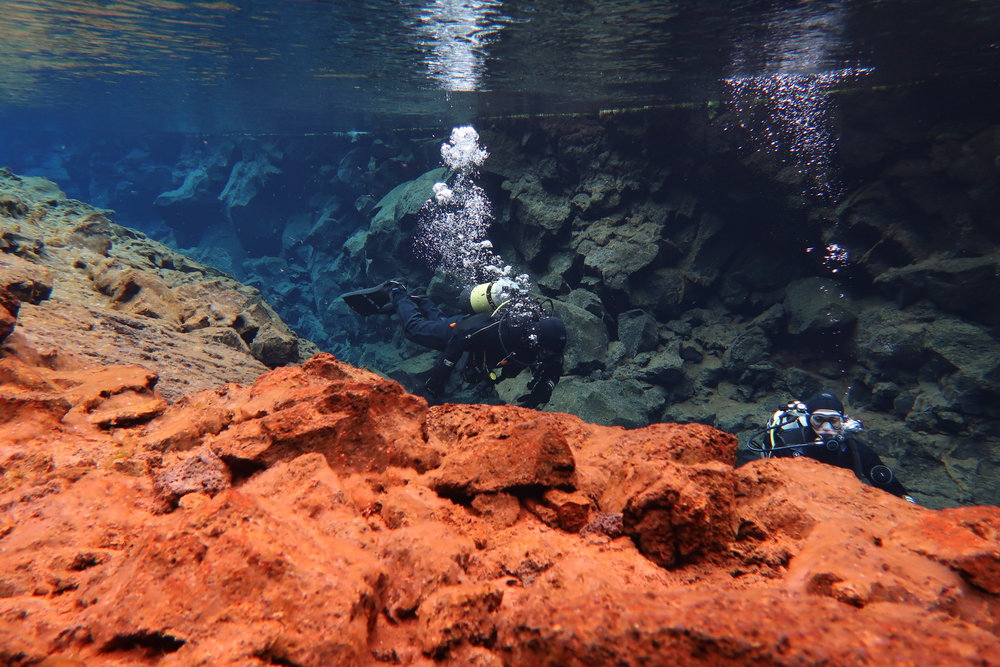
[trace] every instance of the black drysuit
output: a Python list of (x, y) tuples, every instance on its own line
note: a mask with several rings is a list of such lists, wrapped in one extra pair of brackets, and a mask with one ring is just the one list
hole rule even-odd
[(818, 442), (819, 438), (811, 428), (801, 427), (782, 430), (778, 438), (785, 445), (801, 445), (786, 449), (776, 449), (771, 455), (775, 457), (788, 457), (807, 456), (824, 463), (852, 470), (858, 478), (867, 484), (880, 488), (900, 497), (907, 495), (907, 491), (874, 450), (852, 433), (848, 433), (829, 444)]
[(521, 405), (534, 408), (548, 401), (563, 372), (562, 351), (549, 351), (529, 344), (527, 327), (487, 313), (445, 317), (434, 303), (425, 298), (417, 301), (407, 295), (396, 299), (396, 310), (401, 319), (404, 335), (413, 342), (442, 352), (425, 386), (431, 397), (436, 400), (443, 394), (447, 380), (457, 366), (466, 381), (474, 383), (489, 378), (493, 383), (514, 377), (526, 368), (530, 368), (533, 376), (528, 385), (530, 393), (516, 399)]

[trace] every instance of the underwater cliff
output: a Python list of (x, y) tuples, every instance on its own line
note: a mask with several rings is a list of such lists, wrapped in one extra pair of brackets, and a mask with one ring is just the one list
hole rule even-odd
[[(504, 259), (526, 274), (570, 328), (565, 373), (548, 407), (598, 423), (636, 427), (663, 421), (706, 422), (746, 440), (778, 407), (826, 388), (845, 397), (850, 415), (864, 422), (865, 436), (922, 503), (934, 507), (999, 502), (1000, 439), (995, 436), (1000, 402), (998, 323), (998, 155), (1000, 131), (990, 110), (962, 86), (939, 81), (876, 91), (839, 90), (829, 120), (839, 138), (837, 173), (816, 173), (803, 157), (755, 145), (761, 131), (738, 105), (698, 104), (669, 109), (543, 118), (499, 118), (478, 126), (489, 155), (477, 178), (492, 202), (491, 242)], [(421, 211), (447, 169), (440, 164), (441, 132), (408, 130), (301, 137), (182, 138), (168, 150), (153, 144), (120, 160), (121, 148), (68, 149), (66, 181), (168, 245), (257, 287), (297, 334), (343, 359), (397, 379), (412, 391), (420, 386), (436, 355), (405, 340), (392, 317), (357, 318), (338, 295), (398, 277), (457, 313), (458, 286), (435, 273), (413, 248)], [(453, 388), (453, 400), (495, 403), (515, 397), (520, 389), (499, 385), (499, 391)], [(828, 190), (818, 192), (814, 181), (823, 175)]]
[(737, 439), (709, 425), (660, 423), (633, 429), (592, 424), (568, 414), (505, 406), (450, 404), (432, 407), (396, 382), (319, 353), (300, 364), (269, 369), (261, 361), (300, 362), (311, 345), (294, 337), (254, 290), (107, 220), (103, 212), (64, 197), (49, 182), (2, 174), (3, 253), (0, 260), (0, 471), (0, 660), (5, 664), (421, 665), (748, 664), (993, 664), (1000, 651), (1000, 508), (980, 506), (931, 511), (860, 483), (852, 473), (806, 459), (760, 460), (735, 469)]

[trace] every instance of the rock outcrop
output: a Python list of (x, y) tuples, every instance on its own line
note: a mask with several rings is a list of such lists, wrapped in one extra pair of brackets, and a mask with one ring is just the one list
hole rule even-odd
[[(573, 416), (508, 406), (428, 405), (396, 383), (319, 353), (302, 366), (275, 368), (250, 385), (229, 384), (188, 394), (171, 405), (161, 399), (154, 373), (135, 365), (60, 370), (23, 351), (0, 359), (0, 662), (12, 665), (335, 665), (848, 664), (995, 665), (1000, 646), (1000, 510), (993, 506), (931, 511), (861, 484), (851, 473), (804, 459), (761, 460), (735, 469), (735, 438), (703, 424), (657, 424), (634, 430), (589, 424)], [(5, 305), (22, 284), (11, 282), (0, 294)]]
[[(303, 361), (318, 349), (294, 334), (255, 289), (244, 286), (220, 271), (194, 261), (141, 234), (110, 222), (109, 213), (66, 198), (53, 183), (39, 178), (22, 178), (0, 169), (0, 283), (21, 303), (14, 335), (7, 343), (15, 349), (31, 348), (52, 366), (68, 369), (90, 364), (140, 364), (157, 372), (161, 394), (172, 401), (187, 392), (230, 382), (250, 383), (270, 367)], [(8, 318), (1, 317), (0, 334), (7, 326)]]

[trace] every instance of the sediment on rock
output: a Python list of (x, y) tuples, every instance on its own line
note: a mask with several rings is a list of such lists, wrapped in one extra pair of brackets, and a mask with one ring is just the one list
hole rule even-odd
[(295, 336), (255, 289), (247, 287), (218, 270), (192, 260), (138, 232), (112, 223), (108, 212), (66, 198), (54, 184), (39, 178), (23, 178), (0, 169), (0, 188), (11, 205), (0, 210), (0, 277), (19, 304), (16, 329), (7, 326), (0, 312), (0, 332), (9, 327), (18, 334), (12, 348), (28, 346), (51, 359), (50, 364), (68, 368), (85, 364), (140, 364), (157, 371), (161, 393), (171, 401), (193, 390), (211, 388), (228, 381), (250, 383), (269, 367), (304, 361), (318, 349)]

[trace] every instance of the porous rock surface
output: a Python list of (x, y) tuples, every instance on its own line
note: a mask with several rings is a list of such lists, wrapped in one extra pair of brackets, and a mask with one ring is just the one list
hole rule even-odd
[[(171, 400), (191, 391), (212, 387), (225, 382), (251, 382), (269, 367), (303, 361), (318, 349), (295, 335), (263, 299), (259, 292), (208, 266), (200, 264), (135, 231), (112, 223), (108, 212), (68, 198), (52, 182), (36, 177), (20, 177), (0, 168), (0, 281), (21, 295), (13, 347), (30, 346), (52, 366), (68, 369), (94, 364), (140, 364), (157, 372), (161, 394)], [(0, 334), (10, 333), (12, 321), (0, 312)]]
[(29, 354), (3, 356), (0, 369), (0, 665), (488, 665), (999, 664), (1000, 647), (1000, 509), (985, 506), (931, 511), (861, 484), (851, 473), (804, 459), (758, 461), (734, 470), (735, 438), (704, 425), (657, 424), (635, 430), (591, 425), (573, 416), (508, 406), (429, 405), (394, 382), (319, 353), (302, 366), (275, 368), (248, 386), (230, 384), (186, 395), (170, 406), (161, 399), (152, 372), (137, 366), (105, 366), (73, 371), (49, 368)]

